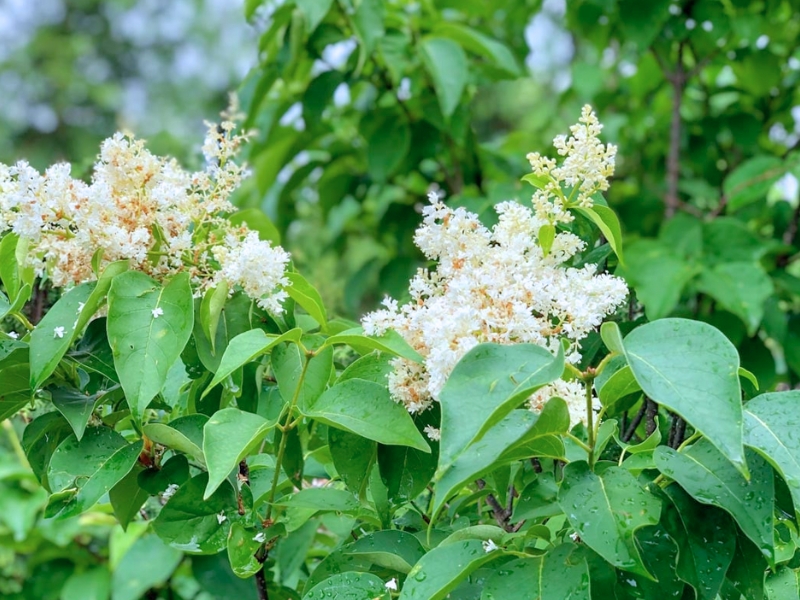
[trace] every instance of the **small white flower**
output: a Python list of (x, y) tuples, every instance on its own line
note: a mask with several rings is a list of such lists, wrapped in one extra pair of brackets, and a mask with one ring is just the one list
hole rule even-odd
[(221, 511), (220, 513), (216, 515), (217, 520), (219, 524), (221, 524), (227, 520), (227, 518)]
[(77, 310), (77, 314), (80, 314), (83, 310), (85, 306), (85, 303), (81, 302), (78, 305)]
[(482, 543), (484, 551), (487, 553), (494, 551), (499, 549), (499, 547), (493, 540), (489, 539), (490, 540), (487, 540)]
[(13, 339), (17, 339), (19, 338), (19, 334), (16, 332), (12, 331), (7, 333), (7, 335)]
[(54, 328), (54, 338), (63, 338), (65, 333), (65, 327), (61, 326), (59, 326)]
[(425, 425), (424, 431), (428, 438), (433, 441), (440, 441), (441, 432), (440, 429), (436, 428), (431, 425)]
[(266, 540), (266, 534), (263, 532), (259, 532), (251, 539), (254, 541), (260, 543), (264, 543)]
[(396, 578), (392, 578), (392, 579), (385, 583), (385, 588), (388, 590), (393, 591), (397, 591), (398, 587), (397, 580)]
[(577, 532), (574, 532), (569, 535), (573, 542), (578, 542), (580, 538)]
[(164, 314), (162, 309), (161, 307), (157, 307), (151, 310), (151, 312), (154, 319), (156, 319), (160, 316)]
[(162, 493), (162, 497), (165, 501), (170, 499), (175, 493), (179, 489), (178, 485), (173, 483), (168, 486), (166, 490)]

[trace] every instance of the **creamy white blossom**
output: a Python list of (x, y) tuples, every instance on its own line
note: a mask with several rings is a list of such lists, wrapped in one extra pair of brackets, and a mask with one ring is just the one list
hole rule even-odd
[(398, 589), (398, 583), (396, 578), (392, 578), (392, 579), (385, 583), (385, 588), (388, 590), (393, 591), (397, 591)]
[(426, 425), (423, 430), (427, 437), (432, 441), (440, 441), (441, 437), (441, 430), (431, 425)]
[[(575, 380), (566, 381), (562, 380), (557, 380), (545, 386), (536, 391), (529, 399), (529, 407), (536, 412), (540, 412), (544, 406), (550, 399), (557, 397), (564, 400), (568, 408), (571, 426), (580, 422), (587, 423), (586, 404), (586, 388), (582, 382)], [(602, 408), (599, 401), (594, 395), (592, 399), (593, 410), (597, 412)]]
[(63, 338), (65, 333), (65, 327), (61, 326), (59, 326), (54, 328), (54, 338)]
[(488, 553), (499, 549), (499, 547), (493, 540), (489, 539), (482, 542), (482, 545), (485, 552)]
[(221, 524), (227, 520), (227, 519), (226, 515), (222, 512), (221, 512), (216, 515), (216, 518), (218, 522), (218, 524)]
[[(393, 328), (425, 359), (421, 364), (399, 357), (392, 360), (393, 371), (387, 376), (391, 395), (412, 413), (422, 411), (436, 401), (456, 363), (471, 349), (484, 341), (501, 344), (534, 343), (554, 352), (567, 342), (566, 360), (575, 365), (580, 359), (580, 342), (625, 300), (628, 288), (620, 278), (596, 271), (594, 264), (575, 268), (568, 263), (586, 247), (582, 240), (568, 231), (556, 230), (550, 246), (545, 252), (538, 238), (543, 227), (573, 220), (568, 208), (580, 205), (575, 201), (540, 190), (533, 200), (533, 208), (511, 201), (497, 204), (498, 222), (491, 229), (482, 224), (477, 215), (462, 208), (449, 208), (434, 192), (429, 195), (430, 204), (423, 209), (423, 222), (415, 235), (415, 242), (427, 258), (437, 262), (434, 269), (420, 269), (409, 283), (410, 302), (402, 306), (389, 297), (384, 300), (384, 308), (364, 316), (362, 323), (366, 335), (379, 335)], [(605, 178), (613, 172), (613, 147), (600, 149), (596, 137), (600, 130), (593, 113), (585, 109), (580, 124), (573, 129), (573, 136), (560, 142), (569, 163), (560, 168), (554, 160), (538, 156), (532, 161), (557, 185), (556, 178), (581, 177), (577, 187), (595, 192), (606, 187)], [(585, 399), (581, 411), (574, 394), (568, 396), (574, 423), (585, 418)]]
[(260, 543), (264, 543), (266, 540), (266, 533), (262, 531), (263, 532), (259, 532), (251, 539), (254, 541)]
[(165, 491), (162, 494), (162, 499), (165, 501), (169, 500), (179, 489), (179, 485), (173, 483), (169, 484)]
[(160, 316), (164, 314), (164, 312), (162, 308), (161, 307), (157, 307), (151, 310), (151, 312), (154, 319), (156, 319)]
[(247, 172), (234, 159), (249, 134), (236, 133), (236, 121), (240, 116), (234, 100), (221, 125), (210, 124), (203, 150), (207, 160), (206, 169), (189, 173), (174, 160), (149, 153), (143, 141), (121, 132), (102, 142), (90, 183), (72, 178), (69, 164), (56, 164), (41, 174), (23, 160), (12, 166), (0, 165), (0, 236), (13, 231), (27, 244), (27, 261), (38, 277), (47, 277), (55, 288), (68, 287), (97, 278), (92, 259), (99, 262), (100, 271), (111, 262), (120, 260), (160, 281), (188, 271), (198, 295), (224, 281), (231, 293), (241, 288), (269, 312), (280, 313), (286, 281), (284, 273), (290, 257), (284, 250), (258, 238), (258, 234), (243, 226), (233, 225), (226, 216), (236, 210), (229, 200)]

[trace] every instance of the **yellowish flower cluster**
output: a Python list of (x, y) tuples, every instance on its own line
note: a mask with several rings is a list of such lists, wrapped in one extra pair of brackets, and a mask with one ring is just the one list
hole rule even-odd
[(246, 171), (234, 159), (248, 134), (236, 134), (236, 105), (231, 106), (220, 125), (210, 124), (203, 149), (208, 163), (204, 171), (186, 172), (175, 160), (156, 156), (146, 149), (144, 141), (119, 132), (102, 143), (90, 184), (72, 177), (70, 164), (56, 164), (41, 174), (23, 161), (12, 166), (0, 165), (0, 236), (11, 231), (27, 245), (27, 262), (39, 277), (48, 278), (54, 287), (67, 287), (97, 278), (92, 263), (99, 259), (100, 270), (111, 261), (128, 260), (131, 267), (160, 280), (188, 270), (198, 295), (224, 281), (232, 292), (237, 285), (270, 312), (280, 312), (285, 292), (280, 288), (288, 283), (283, 275), (290, 256), (280, 247), (274, 247), (247, 228), (233, 225), (225, 216), (235, 210), (228, 197), (239, 187)]

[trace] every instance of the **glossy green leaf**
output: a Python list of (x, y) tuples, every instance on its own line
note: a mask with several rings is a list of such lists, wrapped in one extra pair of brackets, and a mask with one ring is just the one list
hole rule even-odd
[(768, 600), (794, 600), (800, 597), (800, 572), (796, 569), (791, 569), (787, 567), (781, 567), (774, 573), (767, 576), (765, 584), (765, 589)]
[(240, 334), (232, 339), (225, 350), (218, 368), (212, 380), (206, 388), (201, 397), (205, 397), (214, 387), (223, 381), (237, 369), (265, 354), (278, 344), (289, 341), (298, 342), (303, 334), (301, 328), (295, 328), (279, 336), (268, 334), (260, 329), (254, 329)]
[(312, 588), (303, 596), (303, 600), (389, 600), (390, 596), (382, 580), (372, 573), (347, 572), (339, 574), (332, 575)]
[(433, 31), (435, 36), (450, 38), (457, 42), (466, 50), (476, 54), (490, 61), (498, 68), (512, 75), (518, 75), (520, 71), (519, 65), (510, 49), (502, 43), (481, 33), (475, 29), (455, 22), (442, 20), (438, 22)]
[(242, 411), (236, 408), (229, 407), (216, 412), (204, 425), (203, 442), (203, 451), (208, 469), (208, 481), (203, 498), (209, 498), (237, 465), (260, 444), (268, 432), (276, 425), (255, 414)]
[(188, 273), (176, 275), (164, 288), (141, 272), (129, 271), (113, 278), (108, 300), (109, 308), (107, 323), (108, 337), (113, 353), (115, 367), (118, 374), (134, 419), (140, 422), (144, 411), (163, 386), (170, 368), (179, 357), (191, 334), (193, 323), (193, 299)]
[(91, 282), (79, 285), (73, 288), (61, 297), (46, 313), (40, 322), (30, 335), (30, 358), (31, 364), (30, 385), (32, 389), (38, 389), (41, 385), (52, 373), (78, 333), (77, 327), (79, 314), (97, 284)]
[(338, 427), (383, 444), (409, 446), (428, 452), (430, 448), (415, 426), (413, 420), (404, 407), (392, 400), (386, 386), (359, 379), (349, 379), (328, 389), (312, 404), (304, 410), (304, 415), (334, 427)]
[(188, 460), (184, 454), (174, 454), (162, 464), (160, 468), (150, 468), (142, 470), (139, 474), (137, 478), (138, 485), (151, 495), (157, 495), (166, 491), (170, 486), (181, 485), (190, 479), (190, 470)]
[[(391, 502), (399, 504), (413, 500), (427, 488), (435, 471), (438, 457), (438, 441), (426, 439), (430, 446), (431, 452), (421, 450), (406, 446), (399, 446), (379, 445), (377, 457), (380, 479), (385, 486), (386, 493)], [(424, 430), (428, 426), (437, 427), (441, 417), (435, 405), (429, 409), (414, 415), (413, 420), (418, 431), (424, 434)], [(376, 491), (372, 489), (374, 498)]]
[(504, 346), (493, 344), (481, 344), (469, 351), (455, 367), (440, 395), (440, 402), (442, 413), (441, 440), (438, 472), (443, 473), (474, 443), (540, 387), (560, 377), (563, 371), (563, 353), (555, 357), (539, 346), (527, 344)]
[(569, 418), (566, 405), (563, 400), (556, 398), (548, 402), (539, 416), (526, 409), (515, 410), (491, 429), (479, 440), (471, 445), (446, 467), (437, 471), (433, 512), (435, 516), (447, 500), (465, 484), (481, 476), (492, 467), (507, 464), (517, 457), (512, 455), (507, 460), (502, 460), (504, 454), (518, 446), (528, 447), (543, 439), (549, 438), (556, 434), (565, 434), (569, 427)]
[(80, 441), (73, 435), (64, 440), (52, 455), (48, 470), (48, 481), (55, 492), (69, 491), (63, 502), (51, 502), (46, 512), (47, 516), (58, 516), (63, 518), (85, 512), (131, 471), (143, 447), (141, 442), (129, 443), (119, 434), (106, 427), (88, 428)]
[(503, 555), (499, 552), (486, 552), (480, 540), (468, 540), (435, 548), (422, 557), (408, 574), (399, 596), (400, 600), (440, 600), (447, 597), (448, 593), (455, 589), (469, 574), (488, 562)]
[(124, 555), (114, 571), (112, 578), (112, 600), (138, 600), (150, 589), (164, 583), (178, 566), (182, 558), (181, 552), (166, 545), (156, 535), (146, 535), (139, 538)]
[(709, 509), (698, 504), (678, 485), (668, 485), (665, 492), (674, 507), (662, 520), (666, 528), (676, 540), (679, 547), (677, 569), (678, 576), (694, 588), (698, 600), (714, 600), (722, 587), (727, 570), (733, 558), (736, 546), (735, 526), (728, 514), (721, 510)]
[(461, 47), (455, 42), (446, 38), (429, 37), (420, 42), (419, 49), (423, 64), (426, 70), (432, 79), (442, 113), (447, 119), (454, 113), (459, 103), (469, 77), (469, 73), (467, 57)]
[(405, 574), (409, 573), (412, 568), (424, 555), (425, 551), (422, 545), (416, 537), (410, 533), (399, 530), (377, 531), (361, 537), (347, 548), (349, 554), (359, 556), (381, 567)]
[(234, 573), (239, 577), (244, 578), (249, 578), (256, 574), (264, 565), (255, 558), (255, 553), (261, 545), (257, 532), (251, 529), (247, 529), (242, 523), (236, 522), (231, 525), (227, 545), (228, 558)]
[(536, 478), (521, 491), (519, 498), (515, 504), (511, 522), (516, 523), (523, 520), (530, 520), (546, 518), (562, 514), (562, 510), (558, 502), (558, 486), (555, 482), (553, 474), (548, 472), (538, 473)]
[(639, 528), (658, 523), (662, 505), (659, 499), (641, 487), (637, 480), (627, 470), (617, 467), (609, 467), (599, 475), (592, 472), (585, 460), (568, 464), (564, 470), (564, 476), (558, 496), (558, 502), (570, 523), (584, 542), (614, 566), (648, 577), (652, 577), (645, 567), (639, 550), (634, 541), (634, 533)]
[(137, 516), (140, 510), (149, 497), (148, 492), (141, 488), (138, 482), (140, 473), (144, 470), (138, 465), (134, 465), (134, 468), (113, 487), (109, 491), (109, 499), (115, 516), (124, 530), (128, 527), (129, 523)]
[(613, 411), (616, 403), (631, 394), (641, 391), (641, 388), (633, 373), (632, 369), (626, 365), (612, 374), (603, 384), (603, 386), (599, 389), (598, 396), (603, 406), (609, 411)]
[(143, 430), (146, 436), (155, 442), (177, 451), (183, 452), (205, 464), (205, 458), (203, 452), (203, 437), (204, 427), (209, 418), (204, 415), (197, 414), (180, 417), (167, 424), (161, 423), (150, 423), (144, 426)]
[(791, 493), (796, 512), (800, 517), (800, 436), (794, 424), (800, 405), (800, 391), (788, 391), (787, 392), (762, 394), (745, 405), (744, 441), (746, 445), (752, 447), (775, 467), (786, 483)]
[(750, 466), (751, 476), (749, 482), (708, 440), (702, 440), (681, 453), (662, 445), (654, 453), (655, 464), (663, 474), (675, 480), (698, 502), (714, 505), (727, 511), (736, 521), (742, 530), (771, 561), (774, 555), (773, 522), (774, 489), (772, 468), (762, 457), (751, 450), (747, 450), (747, 460)]
[(245, 225), (251, 230), (258, 232), (260, 240), (270, 242), (274, 245), (279, 245), (281, 241), (279, 230), (266, 215), (263, 211), (257, 208), (245, 208), (230, 215), (228, 219), (232, 224), (238, 226)]
[(22, 286), (18, 269), (17, 261), (15, 255), (16, 251), (16, 247), (19, 241), (19, 236), (14, 233), (6, 233), (0, 240), (0, 276), (9, 298), (13, 304), (20, 291)]
[(345, 430), (332, 427), (328, 429), (328, 444), (336, 471), (350, 490), (357, 493), (361, 490), (368, 476), (370, 467), (375, 460), (377, 447), (375, 442)]
[(614, 251), (620, 263), (625, 264), (622, 248), (622, 234), (620, 224), (615, 212), (606, 206), (599, 204), (594, 204), (591, 208), (577, 207), (575, 210), (593, 222), (600, 230)]
[[(314, 403), (324, 391), (334, 372), (333, 355), (333, 348), (328, 347), (318, 351), (308, 359), (303, 354), (298, 344), (284, 344), (274, 348), (271, 357), (271, 365), (282, 397), (286, 403), (291, 403), (295, 398), (297, 406), (301, 409)], [(309, 364), (304, 368), (307, 359)]]
[(209, 476), (205, 473), (201, 473), (179, 488), (162, 509), (152, 524), (154, 532), (165, 542), (174, 548), (193, 554), (214, 554), (226, 548), (231, 519), (237, 512), (237, 503), (235, 493), (230, 484), (225, 481), (209, 498), (203, 498)]
[(204, 333), (211, 343), (212, 351), (215, 351), (215, 346), (219, 322), (222, 311), (228, 298), (228, 285), (224, 281), (219, 283), (213, 288), (208, 289), (204, 295), (201, 304), (199, 317)]
[(604, 343), (610, 352), (614, 352), (620, 354), (624, 354), (624, 349), (623, 338), (618, 323), (611, 321), (609, 321), (602, 324), (600, 328), (601, 337)]
[(573, 544), (562, 544), (540, 557), (520, 558), (506, 564), (494, 571), (487, 580), (481, 595), (481, 600), (506, 600), (512, 598), (516, 600), (547, 600), (551, 599), (590, 600), (590, 581), (587, 563), (579, 554), (574, 552), (577, 547)]
[(368, 336), (364, 335), (362, 327), (349, 329), (328, 338), (320, 348), (320, 349), (337, 344), (347, 344), (364, 354), (374, 350), (388, 353), (393, 356), (399, 356), (418, 363), (422, 363), (423, 359), (395, 330), (389, 330), (381, 336)]
[(88, 395), (76, 389), (68, 387), (57, 387), (49, 389), (53, 404), (60, 413), (65, 417), (72, 427), (78, 440), (82, 438), (84, 432), (90, 417), (96, 404), (103, 394)]
[(318, 291), (303, 277), (299, 273), (293, 272), (285, 275), (291, 285), (284, 288), (291, 298), (307, 312), (321, 326), (323, 330), (327, 328), (327, 313), (321, 297)]
[(310, 509), (321, 511), (352, 512), (357, 510), (359, 506), (357, 499), (350, 492), (329, 487), (304, 489), (276, 501), (274, 505)]
[(743, 473), (747, 472), (742, 440), (742, 414), (740, 385), (738, 376), (739, 356), (734, 346), (720, 331), (705, 323), (681, 319), (663, 319), (638, 327), (624, 339), (626, 357), (636, 379), (648, 397), (678, 414), (704, 435)]
[(27, 425), (23, 433), (21, 443), (26, 455), (32, 471), (47, 491), (52, 491), (47, 478), (47, 471), (51, 456), (58, 446), (68, 437), (73, 434), (72, 428), (59, 412), (55, 411), (39, 416)]
[(0, 421), (15, 414), (23, 407), (31, 401), (32, 395), (30, 388), (30, 368), (28, 362), (28, 350), (25, 346), (16, 349), (0, 361)]

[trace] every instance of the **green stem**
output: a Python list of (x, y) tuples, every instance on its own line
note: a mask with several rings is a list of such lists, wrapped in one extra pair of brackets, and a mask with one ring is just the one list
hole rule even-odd
[(591, 455), (592, 451), (590, 447), (584, 442), (579, 438), (569, 432), (563, 434), (570, 439)]
[(694, 432), (690, 437), (683, 441), (677, 449), (678, 453), (682, 450), (687, 446), (695, 442), (699, 438), (701, 434), (698, 432)]
[(592, 390), (594, 377), (588, 377), (584, 380), (586, 392), (587, 428), (588, 436), (588, 444), (589, 448), (588, 453), (588, 462), (591, 469), (594, 463), (594, 452), (596, 436), (594, 426), (593, 403), (593, 395)]
[(18, 312), (13, 312), (8, 315), (14, 318), (22, 324), (28, 331), (32, 331), (34, 329), (34, 325), (22, 314)]
[(292, 421), (293, 411), (300, 393), (310, 361), (309, 354), (304, 354), (304, 363), (296, 388), (289, 406), (284, 427), (281, 430), (281, 439), (276, 457), (275, 471), (269, 495), (266, 515), (266, 519), (270, 518), (272, 512), (273, 504), (278, 484), (280, 477), (282, 461), (286, 450), (287, 436), (288, 431), (296, 425), (297, 421)]
[(2, 425), (6, 432), (14, 452), (20, 462), (27, 470), (31, 468), (24, 450), (10, 420), (4, 420)]

